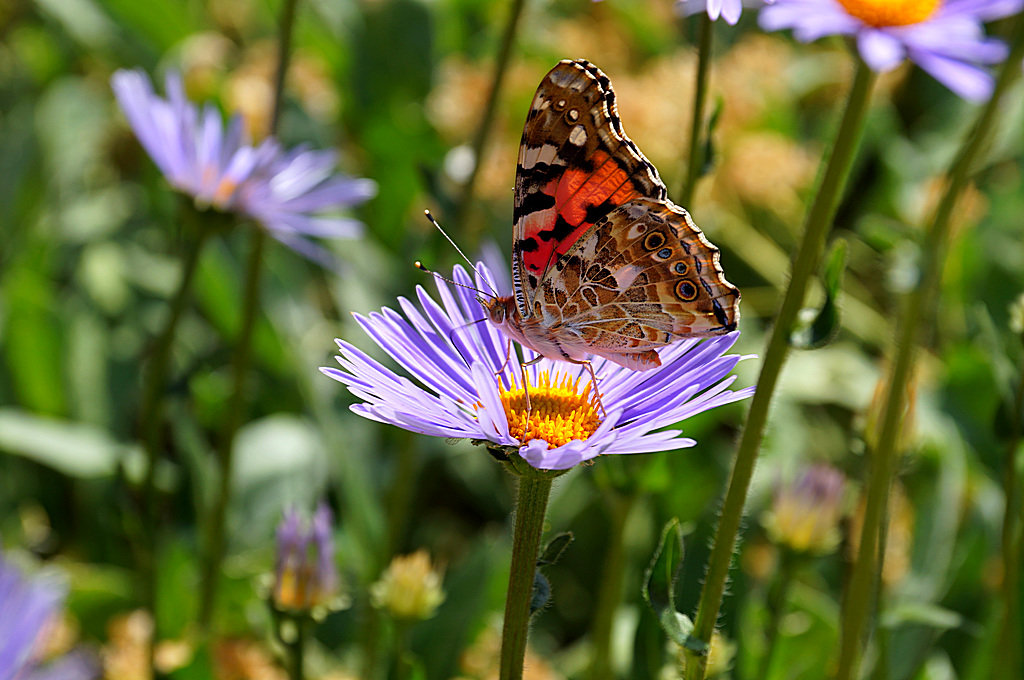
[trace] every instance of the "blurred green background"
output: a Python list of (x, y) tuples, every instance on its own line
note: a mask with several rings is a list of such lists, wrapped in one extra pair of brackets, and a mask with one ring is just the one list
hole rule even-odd
[[(281, 677), (259, 584), (273, 564), (273, 530), (285, 505), (327, 497), (338, 514), (337, 559), (354, 604), (318, 626), (310, 677), (357, 678), (368, 635), (379, 635), (381, 655), (389, 648), (387, 626), (368, 632), (368, 588), (395, 554), (426, 548), (445, 569), (446, 600), (435, 617), (412, 628), (411, 647), (428, 678), (490, 677), (507, 575), (512, 480), (480, 448), (419, 437), (358, 418), (347, 410), (352, 397), (316, 369), (331, 364), (334, 336), (371, 349), (349, 312), (369, 312), (430, 283), (411, 261), (446, 272), (458, 257), (421, 216), (425, 207), (452, 224), (465, 153), (486, 101), (507, 4), (483, 0), (300, 2), (280, 139), (339, 150), (344, 171), (378, 181), (379, 195), (354, 213), (368, 226), (365, 239), (327, 244), (346, 264), (341, 274), (325, 271), (275, 243), (267, 249), (247, 423), (238, 435), (225, 604), (218, 612), (218, 677)], [(135, 441), (140, 369), (177, 279), (182, 240), (177, 198), (139, 146), (114, 102), (108, 79), (117, 68), (142, 67), (159, 81), (167, 68), (182, 70), (190, 97), (242, 114), (256, 139), (268, 129), (278, 2), (235, 0), (9, 0), (0, 7), (0, 530), (5, 550), (28, 551), (70, 573), (70, 637), (103, 652), (108, 678), (147, 677), (136, 613), (142, 604), (134, 551), (142, 454)], [(960, 204), (941, 297), (915, 377), (880, 607), (879, 678), (985, 678), (997, 658), (997, 625), (1004, 468), (1013, 430), (1007, 408), (1022, 368), (1021, 336), (1009, 327), (1009, 306), (1024, 290), (1024, 191), (1021, 168), (1024, 92), (1018, 84), (976, 184)], [(923, 223), (974, 109), (918, 71), (905, 67), (880, 79), (864, 141), (832, 234), (849, 245), (838, 334), (825, 349), (795, 352), (785, 370), (749, 503), (749, 519), (720, 625), (738, 645), (733, 677), (756, 678), (777, 554), (758, 523), (777, 481), (815, 461), (829, 461), (850, 476), (849, 517), (855, 517), (869, 421), (900, 295), (915, 283), (914, 259)], [(841, 42), (806, 46), (760, 31), (749, 12), (737, 27), (717, 25), (710, 93), (722, 110), (715, 132), (713, 165), (688, 209), (722, 253), (727, 277), (743, 291), (740, 353), (757, 354), (774, 311), (820, 157), (852, 69)], [(654, 677), (671, 657), (640, 597), (640, 579), (666, 520), (678, 516), (688, 531), (679, 605), (685, 613), (694, 608), (715, 514), (745, 406), (739, 403), (687, 421), (682, 427), (699, 445), (681, 452), (600, 460), (557, 481), (548, 517), (549, 533), (572, 530), (576, 540), (548, 574), (555, 596), (533, 628), (531, 672), (535, 678), (584, 677), (603, 553), (623, 521), (625, 569), (614, 637), (621, 678)], [(478, 178), (478, 203), (453, 237), (470, 254), (489, 246), (510, 253), (512, 188), (521, 125), (537, 82), (561, 58), (590, 58), (612, 78), (626, 131), (661, 171), (671, 195), (681, 187), (695, 66), (694, 23), (678, 20), (666, 0), (528, 2)], [(212, 242), (201, 258), (195, 293), (176, 340), (165, 442), (169, 456), (157, 473), (167, 531), (160, 576), (161, 630), (187, 650), (195, 609), (200, 512), (216, 488), (212, 446), (228, 394), (230, 351), (240, 320), (240, 283), (248, 246), (244, 228)], [(783, 619), (775, 678), (819, 678), (834, 650), (840, 594), (849, 566), (848, 520), (840, 549), (800, 572)], [(741, 362), (739, 386), (753, 384), (758, 360)]]

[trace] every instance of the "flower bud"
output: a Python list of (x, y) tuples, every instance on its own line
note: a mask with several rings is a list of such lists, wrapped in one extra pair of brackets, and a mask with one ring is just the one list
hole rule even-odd
[(378, 608), (385, 609), (396, 619), (426, 619), (432, 617), (445, 597), (441, 584), (442, 574), (433, 568), (427, 551), (420, 550), (412, 554), (395, 557), (381, 578), (371, 586), (371, 597), (373, 605)]
[(842, 502), (845, 480), (841, 472), (825, 464), (816, 464), (806, 469), (800, 477), (779, 486), (772, 506), (762, 520), (769, 536), (774, 542), (799, 553), (823, 554), (834, 550), (839, 540), (838, 524), (843, 512)]
[(274, 585), (272, 595), (275, 607), (281, 610), (308, 611), (314, 608), (327, 605), (338, 594), (339, 580), (334, 560), (332, 529), (332, 513), (326, 504), (320, 503), (308, 528), (295, 508), (287, 509), (277, 531), (277, 550)]

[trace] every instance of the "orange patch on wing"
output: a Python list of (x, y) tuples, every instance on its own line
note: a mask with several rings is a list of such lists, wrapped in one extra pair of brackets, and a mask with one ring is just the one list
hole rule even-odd
[(597, 150), (589, 160), (594, 164), (595, 170), (590, 174), (577, 170), (567, 170), (563, 175), (555, 193), (556, 210), (570, 225), (577, 226), (585, 219), (587, 208), (602, 203), (628, 185), (628, 193), (636, 195), (635, 191), (629, 183), (627, 173), (605, 152)]
[[(555, 198), (555, 208), (536, 212), (524, 218), (523, 233), (526, 238), (533, 237), (538, 241), (539, 249), (523, 255), (524, 264), (529, 270), (540, 273), (549, 265), (555, 255), (565, 254), (572, 246), (592, 225), (586, 218), (588, 208), (608, 202), (613, 209), (627, 202), (640, 194), (629, 180), (629, 176), (610, 155), (598, 149), (590, 159), (595, 169), (589, 173), (579, 169), (568, 169), (559, 177), (552, 180), (542, 189), (543, 193)], [(553, 229), (559, 216), (574, 229), (556, 242), (547, 241), (539, 237), (539, 232)]]

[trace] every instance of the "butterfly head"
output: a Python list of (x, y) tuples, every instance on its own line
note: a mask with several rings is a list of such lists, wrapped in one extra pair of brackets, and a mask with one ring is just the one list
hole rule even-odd
[(502, 297), (484, 298), (478, 298), (488, 316), (488, 320), (497, 327), (505, 327), (520, 315), (513, 296), (500, 296)]

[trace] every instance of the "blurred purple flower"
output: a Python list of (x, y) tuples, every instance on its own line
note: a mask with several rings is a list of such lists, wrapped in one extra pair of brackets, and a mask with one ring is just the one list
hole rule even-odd
[(201, 110), (185, 98), (183, 81), (177, 73), (169, 73), (166, 79), (167, 99), (156, 95), (147, 76), (139, 70), (120, 70), (112, 76), (112, 88), (125, 115), (139, 141), (173, 187), (193, 197), (197, 204), (250, 217), (264, 226), (277, 239), (312, 259), (323, 260), (323, 251), (305, 237), (351, 237), (360, 235), (363, 225), (355, 219), (326, 214), (361, 203), (377, 194), (374, 181), (335, 174), (336, 154), (330, 151), (314, 151), (302, 146), (286, 152), (272, 137), (253, 147), (245, 134), (241, 117), (233, 116), (225, 128), (219, 111), (210, 103)]
[(715, 22), (720, 16), (730, 25), (736, 25), (741, 15), (743, 7), (756, 8), (773, 2), (776, 0), (676, 0), (676, 9), (679, 14), (686, 16), (690, 16), (697, 13), (706, 12), (709, 18)]
[(278, 527), (276, 536), (277, 548), (274, 583), (272, 597), (276, 607), (283, 610), (306, 611), (329, 605), (339, 592), (339, 579), (334, 557), (332, 514), (328, 506), (321, 502), (318, 506), (308, 529), (295, 508), (287, 509)]
[[(397, 301), (404, 315), (387, 308), (355, 319), (375, 343), (404, 369), (404, 376), (385, 367), (346, 341), (338, 339), (340, 368), (321, 368), (326, 375), (343, 383), (360, 402), (350, 408), (358, 415), (422, 434), (485, 441), (500, 447), (513, 447), (535, 469), (565, 470), (599, 455), (642, 453), (690, 447), (697, 443), (677, 430), (659, 430), (699, 413), (750, 396), (754, 388), (727, 390), (736, 378), (728, 374), (742, 357), (726, 353), (739, 336), (738, 332), (702, 341), (694, 338), (677, 342), (660, 351), (662, 367), (639, 373), (595, 357), (593, 364), (601, 395), (598, 405), (585, 367), (546, 359), (526, 368), (532, 405), (528, 429), (519, 360), (513, 351), (505, 368), (509, 340), (490, 324), (481, 321), (487, 316), (473, 291), (436, 282), (441, 305), (417, 286), (418, 305), (403, 297)], [(475, 287), (486, 292), (496, 286), (487, 266), (480, 263)], [(454, 268), (454, 281), (469, 287), (473, 282), (462, 267)]]
[(780, 484), (777, 489), (772, 507), (761, 520), (773, 541), (801, 553), (823, 554), (835, 548), (839, 539), (838, 525), (842, 516), (845, 485), (845, 478), (840, 471), (824, 463), (818, 463), (808, 467), (796, 478)]
[(66, 586), (59, 578), (44, 574), (31, 579), (27, 578), (0, 553), (0, 680), (88, 680), (98, 675), (98, 668), (94, 660), (85, 653), (74, 651), (58, 659), (42, 663), (38, 657), (47, 627), (54, 617), (59, 615), (66, 593)]
[(759, 16), (761, 26), (767, 30), (793, 29), (794, 35), (800, 41), (809, 42), (828, 35), (847, 35), (855, 37), (860, 54), (871, 69), (880, 72), (890, 71), (908, 58), (951, 90), (965, 99), (982, 100), (988, 98), (993, 86), (993, 78), (980, 65), (997, 64), (1007, 57), (1007, 48), (1002, 42), (985, 36), (982, 22), (1018, 13), (1024, 5), (1024, 0), (776, 0), (775, 4), (764, 9)]

